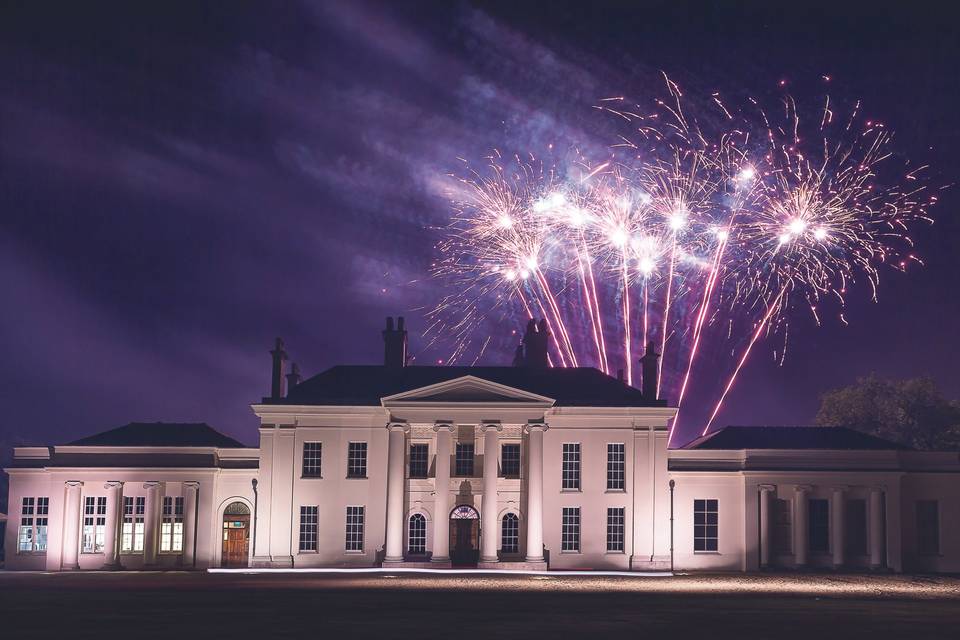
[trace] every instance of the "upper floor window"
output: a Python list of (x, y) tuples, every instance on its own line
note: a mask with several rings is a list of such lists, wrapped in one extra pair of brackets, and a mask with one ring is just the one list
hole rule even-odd
[(456, 445), (455, 462), (455, 476), (472, 477), (474, 474), (474, 444), (458, 442)]
[(607, 446), (607, 490), (625, 490), (625, 443), (609, 443)]
[(501, 446), (501, 466), (504, 478), (520, 478), (520, 461), (521, 449), (519, 443), (508, 443)]
[(102, 553), (104, 549), (107, 502), (105, 496), (98, 497), (86, 496), (84, 503), (83, 527), (82, 536), (82, 553)]
[(144, 550), (144, 539), (145, 497), (124, 496), (124, 508), (121, 541), (121, 552), (139, 552)]
[(299, 552), (314, 552), (318, 550), (318, 506), (300, 506)]
[(563, 507), (562, 512), (561, 551), (566, 552), (580, 552), (580, 507)]
[(424, 443), (410, 444), (409, 459), (409, 478), (426, 478), (428, 475), (428, 445)]
[(347, 478), (367, 478), (367, 442), (349, 442), (348, 447)]
[(718, 499), (695, 499), (694, 504), (694, 551), (705, 552), (718, 552)]
[(622, 507), (607, 508), (607, 552), (624, 552), (625, 528), (625, 509)]
[(345, 551), (363, 551), (365, 508), (362, 506), (348, 506), (346, 509), (346, 532)]
[(322, 451), (322, 442), (303, 442), (302, 477), (307, 478), (321, 478)]
[(182, 552), (183, 544), (183, 519), (184, 501), (183, 497), (164, 497), (162, 514), (160, 544), (160, 552)]
[(829, 528), (829, 501), (825, 499), (810, 498), (808, 502), (809, 514), (808, 526), (809, 542), (809, 551), (816, 553), (826, 553), (830, 551)]
[(513, 513), (506, 513), (502, 520), (502, 534), (501, 551), (504, 553), (519, 553), (519, 519), (517, 515)]
[(409, 553), (415, 555), (424, 554), (426, 551), (426, 523), (425, 516), (418, 513), (411, 516), (409, 520), (408, 539), (408, 549)]
[(564, 443), (562, 446), (562, 490), (580, 490), (580, 443)]
[(49, 498), (45, 497), (26, 497), (22, 499), (21, 516), (21, 523), (19, 531), (18, 548), (19, 552), (45, 552), (47, 547), (47, 537)]
[(938, 502), (934, 500), (918, 500), (916, 504), (917, 546), (918, 553), (926, 555), (937, 555), (940, 551), (940, 528)]

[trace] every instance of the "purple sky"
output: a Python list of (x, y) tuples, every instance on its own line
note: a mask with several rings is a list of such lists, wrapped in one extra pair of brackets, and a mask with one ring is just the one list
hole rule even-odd
[[(268, 391), (270, 341), (280, 334), (307, 376), (337, 363), (377, 363), (383, 353), (379, 333), (384, 315), (404, 313), (413, 329), (425, 328), (422, 311), (443, 293), (426, 279), (437, 234), (429, 228), (445, 221), (444, 174), (456, 167), (456, 156), (478, 158), (492, 148), (532, 149), (546, 142), (602, 150), (609, 123), (590, 108), (601, 97), (658, 91), (662, 69), (692, 93), (773, 93), (783, 77), (800, 90), (826, 73), (834, 78), (831, 93), (843, 100), (860, 99), (897, 132), (895, 146), (907, 156), (934, 164), (939, 183), (952, 183), (958, 174), (960, 22), (913, 3), (903, 11), (877, 3), (718, 3), (708, 9), (682, 2), (580, 2), (535, 11), (521, 3), (307, 3), (85, 3), (44, 9), (9, 5), (0, 17), (0, 346), (1, 448), (20, 443), (59, 443), (135, 420), (201, 420), (250, 444), (257, 440), (250, 404)], [(935, 210), (938, 224), (919, 234), (920, 253), (928, 265), (905, 276), (885, 271), (876, 306), (853, 294), (846, 327), (830, 318), (821, 329), (796, 321), (785, 366), (776, 367), (769, 348), (759, 348), (731, 396), (719, 423), (792, 424), (812, 421), (821, 392), (872, 371), (891, 376), (933, 375), (950, 396), (958, 397), (958, 256), (957, 191), (951, 190)], [(411, 347), (422, 363), (435, 358), (416, 334)], [(509, 352), (487, 356), (486, 364), (509, 363)]]

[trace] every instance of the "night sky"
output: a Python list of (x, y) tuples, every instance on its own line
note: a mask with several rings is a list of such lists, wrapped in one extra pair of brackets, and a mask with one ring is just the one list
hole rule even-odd
[[(449, 214), (443, 183), (460, 156), (476, 159), (496, 148), (604, 147), (610, 121), (590, 107), (603, 97), (660, 90), (662, 70), (691, 93), (777, 97), (781, 79), (800, 98), (828, 91), (840, 101), (864, 100), (865, 108), (896, 131), (894, 147), (906, 157), (933, 165), (938, 185), (957, 181), (960, 101), (960, 22), (939, 3), (679, 2), (655, 2), (489, 3), (441, 2), (6, 3), (0, 11), (0, 369), (0, 449), (23, 443), (56, 444), (134, 420), (203, 421), (247, 443), (256, 443), (255, 419), (247, 406), (268, 392), (271, 342), (279, 334), (307, 376), (339, 363), (379, 363), (384, 315), (406, 314), (417, 363), (432, 362), (442, 354), (425, 349), (423, 312), (444, 293), (428, 276), (440, 225)], [(916, 235), (924, 268), (883, 272), (877, 305), (862, 290), (850, 297), (846, 327), (830, 315), (819, 329), (806, 319), (791, 325), (791, 351), (783, 367), (776, 366), (769, 347), (759, 348), (731, 395), (720, 424), (795, 424), (812, 422), (822, 392), (873, 371), (886, 376), (933, 375), (949, 397), (960, 397), (960, 342), (957, 337), (960, 229), (955, 214), (960, 198), (955, 188), (943, 193), (935, 225)], [(484, 364), (509, 364), (510, 351), (487, 353)]]

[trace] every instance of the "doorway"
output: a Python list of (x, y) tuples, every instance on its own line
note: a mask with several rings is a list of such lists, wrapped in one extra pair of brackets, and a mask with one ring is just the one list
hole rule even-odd
[(459, 505), (450, 514), (450, 549), (451, 565), (456, 566), (476, 566), (479, 559), (479, 515), (475, 509), (468, 505)]
[(249, 555), (250, 521), (250, 510), (243, 502), (234, 502), (227, 506), (224, 512), (222, 526), (222, 548), (221, 567), (247, 567)]

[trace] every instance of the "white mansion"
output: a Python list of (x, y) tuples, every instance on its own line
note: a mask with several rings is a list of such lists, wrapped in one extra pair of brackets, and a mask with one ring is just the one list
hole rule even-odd
[[(861, 433), (839, 428), (727, 427), (677, 450), (667, 450), (667, 427), (675, 409), (593, 368), (547, 368), (545, 329), (531, 323), (514, 367), (406, 366), (406, 330), (389, 319), (385, 335), (384, 366), (337, 366), (302, 382), (295, 366), (284, 376), (286, 355), (279, 339), (273, 352), (272, 394), (251, 407), (260, 420), (259, 448), (248, 448), (202, 424), (134, 423), (65, 445), (16, 448), (10, 469), (10, 511), (5, 543), (7, 569), (30, 570), (244, 567), (365, 567), (380, 566), (651, 570), (755, 570), (766, 567), (948, 572), (960, 571), (960, 513), (960, 458), (957, 453), (916, 452)], [(655, 379), (657, 363), (653, 353), (643, 360), (644, 379)]]

